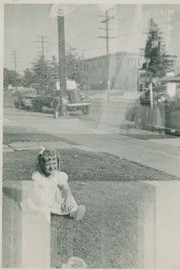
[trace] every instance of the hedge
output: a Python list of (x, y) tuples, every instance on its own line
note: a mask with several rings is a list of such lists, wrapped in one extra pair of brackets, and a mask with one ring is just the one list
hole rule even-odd
[(47, 97), (42, 96), (40, 97), (41, 96), (34, 98), (32, 104), (33, 102), (33, 110), (37, 112), (42, 112), (43, 107), (45, 106), (50, 108), (51, 107), (52, 99), (53, 98)]

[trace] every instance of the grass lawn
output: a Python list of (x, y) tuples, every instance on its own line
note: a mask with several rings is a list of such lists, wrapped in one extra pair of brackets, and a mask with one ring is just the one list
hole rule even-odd
[[(125, 159), (120, 159), (117, 157), (109, 154), (103, 153), (89, 152), (76, 149), (60, 149), (61, 159), (61, 170), (66, 172), (69, 176), (69, 181), (83, 181), (87, 182), (92, 181), (128, 181), (151, 180), (175, 180), (176, 176), (172, 176), (149, 167), (143, 166), (137, 163), (129, 161)], [(32, 173), (35, 169), (37, 156), (39, 151), (35, 150), (31, 151), (16, 151), (9, 153), (8, 152), (3, 154), (3, 181), (10, 180), (15, 181), (26, 180), (30, 180)]]
[[(75, 149), (67, 150), (59, 150), (61, 154), (61, 170), (66, 172), (69, 176), (69, 182), (74, 196), (79, 204), (85, 204), (87, 211), (83, 220), (78, 222), (67, 218), (54, 215), (51, 216), (51, 266), (59, 268), (69, 260), (73, 255), (82, 258), (89, 268), (139, 268), (143, 267), (144, 259), (143, 246), (144, 218), (146, 204), (150, 205), (154, 203), (154, 190), (139, 182), (139, 180), (175, 180), (176, 178), (165, 173), (104, 153), (99, 153), (89, 152)], [(4, 153), (3, 158), (3, 178), (4, 184), (10, 180), (15, 182), (23, 180), (31, 180), (31, 175), (35, 168), (38, 151), (16, 151), (9, 153)], [(7, 198), (5, 197), (3, 205), (5, 206)], [(6, 215), (7, 209), (2, 212)], [(9, 222), (5, 224), (8, 226)]]

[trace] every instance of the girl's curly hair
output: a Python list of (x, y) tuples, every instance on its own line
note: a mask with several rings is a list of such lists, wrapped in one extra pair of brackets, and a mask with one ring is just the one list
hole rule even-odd
[(44, 167), (46, 162), (56, 159), (58, 168), (59, 171), (60, 169), (60, 155), (58, 151), (53, 149), (44, 149), (46, 150), (41, 151), (38, 156), (37, 159), (38, 163), (37, 164), (37, 169), (44, 174)]

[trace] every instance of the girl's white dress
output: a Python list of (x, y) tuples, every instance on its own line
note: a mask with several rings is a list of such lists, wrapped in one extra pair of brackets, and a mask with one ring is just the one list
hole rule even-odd
[[(62, 207), (64, 200), (64, 196), (62, 187), (67, 184), (68, 179), (68, 175), (64, 172), (59, 171), (55, 171), (54, 174), (48, 177), (44, 176), (37, 171), (32, 174), (33, 186), (32, 190), (27, 199), (23, 200), (21, 203), (22, 208), (27, 211), (29, 210), (31, 211), (35, 211), (39, 209), (49, 209), (50, 212), (55, 214), (62, 215), (66, 215), (70, 213), (62, 208)], [(75, 211), (77, 210), (78, 206), (73, 196), (71, 196), (71, 197), (73, 208), (71, 211)]]

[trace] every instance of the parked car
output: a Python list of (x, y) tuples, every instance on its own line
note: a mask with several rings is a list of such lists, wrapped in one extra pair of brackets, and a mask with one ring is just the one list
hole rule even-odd
[[(24, 88), (20, 90), (19, 90), (14, 93), (14, 103), (16, 108), (27, 109), (33, 109), (34, 111), (41, 112), (53, 113), (59, 102), (59, 100), (60, 90), (56, 91), (56, 96), (54, 97), (46, 96), (44, 95), (38, 96), (36, 90), (31, 88)], [(85, 115), (89, 114), (91, 104), (89, 96), (84, 92), (79, 89), (74, 81), (67, 81), (67, 110), (71, 112), (74, 111), (80, 110)]]
[(142, 129), (146, 129), (150, 130), (155, 129), (162, 129), (167, 133), (171, 133), (179, 135), (180, 133), (180, 77), (175, 76), (173, 77), (165, 77), (160, 80), (158, 85), (153, 87), (153, 100), (152, 98), (153, 103), (151, 108), (150, 94), (150, 90), (147, 90), (141, 94), (132, 106), (128, 110), (126, 114), (126, 119), (129, 121), (134, 122), (137, 128)]
[(14, 93), (14, 103), (16, 108), (27, 109), (31, 109), (33, 106), (33, 99), (37, 97), (37, 93), (35, 89), (31, 88), (23, 88), (21, 91), (19, 90)]
[(85, 115), (89, 114), (90, 110), (90, 108), (91, 104), (90, 99), (87, 94), (82, 91), (78, 88), (74, 89), (67, 89), (67, 93), (68, 97), (67, 96), (68, 102), (67, 107), (69, 112), (79, 110)]
[[(68, 80), (66, 81), (67, 85), (67, 109), (69, 112), (76, 111), (83, 111), (81, 112), (85, 115), (89, 114), (91, 104), (89, 96), (77, 86), (76, 82), (71, 80)], [(52, 101), (52, 107), (55, 109), (57, 107), (57, 103), (59, 107), (60, 106), (59, 102), (60, 88), (57, 92), (56, 90), (56, 94)]]

